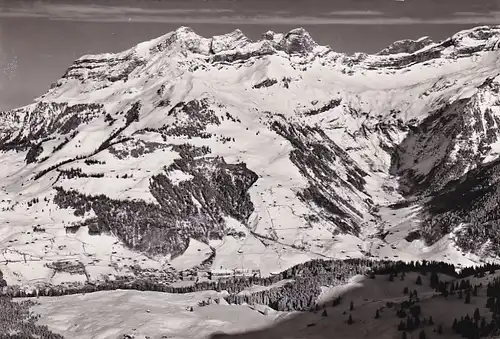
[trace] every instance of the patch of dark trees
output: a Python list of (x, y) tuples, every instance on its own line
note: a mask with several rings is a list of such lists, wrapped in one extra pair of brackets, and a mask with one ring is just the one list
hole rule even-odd
[(91, 166), (89, 165), (100, 164), (105, 164), (105, 161), (101, 161), (96, 159), (85, 159), (84, 162), (85, 164)]
[(254, 89), (267, 88), (272, 86), (276, 84), (277, 84), (278, 81), (275, 79), (266, 79), (256, 84), (252, 87)]
[[(484, 163), (484, 157), (489, 153), (489, 145), (497, 141), (499, 137), (497, 126), (500, 121), (489, 108), (483, 113), (470, 98), (463, 98), (447, 104), (433, 112), (419, 124), (410, 127), (410, 131), (393, 153), (391, 173), (400, 177), (401, 192), (412, 200), (419, 201), (424, 205), (421, 214), (422, 220), (420, 234), (427, 244), (432, 244), (452, 232), (454, 225), (464, 225), (456, 234), (456, 244), (466, 252), (477, 253), (481, 251), (494, 254), (500, 252), (500, 210), (497, 203), (500, 197), (500, 159)], [(419, 174), (412, 164), (431, 159), (433, 164), (428, 174)], [(463, 141), (477, 134), (485, 135), (475, 145)], [(454, 159), (451, 163), (448, 155), (453, 152), (457, 144), (461, 146)], [(429, 159), (437, 153), (443, 154), (440, 158)]]
[(333, 109), (337, 107), (341, 104), (342, 100), (343, 99), (333, 99), (329, 101), (329, 102), (322, 106), (316, 109), (311, 109), (304, 113), (305, 116), (310, 116), (320, 114), (328, 111)]
[(32, 301), (13, 301), (9, 296), (0, 296), (0, 339), (64, 339), (64, 337), (49, 330), (47, 326), (37, 324), (39, 316), (31, 313), (30, 309), (37, 304)]
[(133, 122), (138, 121), (139, 117), (139, 111), (141, 106), (140, 102), (135, 102), (127, 112), (126, 115), (126, 122), (123, 126), (119, 128), (114, 132), (105, 140), (100, 144), (96, 150), (89, 154), (85, 155), (81, 155), (74, 158), (67, 159), (51, 166), (35, 174), (34, 181), (39, 179), (48, 173), (64, 165), (75, 161), (89, 158), (114, 145), (120, 143), (122, 143), (131, 139), (128, 137), (117, 140), (115, 140), (126, 128), (130, 126)]
[[(428, 242), (432, 242), (446, 234), (452, 231), (451, 226), (460, 224), (465, 225), (456, 233), (456, 243), (461, 249), (475, 253), (480, 250), (496, 254), (500, 249), (500, 209), (497, 204), (500, 197), (500, 161), (497, 160), (474, 169), (455, 181), (450, 183), (442, 190), (433, 196), (426, 204), (427, 214), (422, 226)], [(488, 247), (484, 247), (485, 243), (489, 243)]]
[[(436, 293), (431, 298), (444, 297), (446, 301), (456, 297), (466, 304), (471, 304), (474, 298), (478, 296), (480, 290), (484, 288), (483, 283), (472, 285), (469, 279), (464, 278), (472, 275), (476, 277), (484, 277), (486, 273), (493, 274), (500, 266), (496, 264), (488, 264), (478, 267), (464, 269), (462, 272), (453, 274), (452, 265), (434, 262), (424, 263), (418, 265), (413, 264), (408, 268), (415, 270), (423, 275), (430, 273), (430, 287), (434, 289)], [(454, 319), (452, 326), (453, 331), (463, 337), (473, 339), (484, 337), (491, 337), (499, 333), (498, 323), (500, 319), (496, 316), (500, 311), (500, 299), (495, 299), (495, 290), (500, 291), (500, 279), (496, 278), (494, 283), (488, 283), (487, 290), (488, 301), (486, 307), (493, 312), (492, 320), (488, 322), (485, 317), (480, 315), (480, 311), (477, 307), (472, 316), (466, 315), (459, 320)], [(432, 316), (422, 318), (422, 310), (417, 291), (405, 287), (403, 292), (409, 299), (399, 303), (387, 302), (387, 307), (396, 309), (396, 317), (402, 318), (397, 327), (398, 331), (402, 331), (402, 338), (407, 338), (407, 333), (420, 330), (419, 338), (427, 338), (425, 327), (435, 325)], [(404, 266), (404, 271), (390, 270), (389, 281), (393, 281), (398, 275), (404, 280), (408, 267)], [(458, 279), (453, 281), (445, 280), (440, 280), (438, 273), (444, 274)], [(443, 326), (440, 322), (432, 331), (439, 335), (443, 334)], [(414, 284), (422, 286), (422, 278), (419, 274)], [(376, 319), (380, 317), (377, 309)]]
[[(259, 177), (248, 169), (244, 163), (228, 164), (220, 157), (200, 157), (210, 150), (206, 147), (195, 147), (188, 144), (172, 146), (173, 150), (178, 152), (181, 158), (176, 159), (163, 173), (151, 177), (149, 190), (159, 204), (152, 204), (142, 201), (114, 200), (104, 195), (92, 196), (83, 194), (73, 190), (67, 191), (59, 187), (53, 201), (61, 208), (75, 208), (75, 215), (81, 216), (92, 209), (96, 215), (94, 227), (99, 233), (112, 232), (130, 248), (149, 253), (179, 255), (183, 253), (188, 245), (189, 237), (206, 243), (210, 239), (220, 239), (225, 233), (225, 222), (223, 216), (231, 216), (245, 224), (254, 207), (247, 191)], [(167, 174), (178, 170), (192, 177), (174, 184)]]
[(373, 275), (386, 275), (395, 274), (399, 272), (431, 272), (445, 274), (451, 277), (457, 278), (463, 278), (471, 276), (478, 277), (483, 277), (487, 273), (493, 273), (500, 268), (500, 264), (491, 263), (487, 263), (478, 266), (462, 267), (458, 267), (449, 263), (423, 260), (422, 262), (416, 261), (405, 262), (401, 261), (384, 261), (373, 262), (372, 266)]
[(130, 156), (130, 157), (137, 158), (145, 154), (151, 153), (157, 150), (162, 149), (168, 148), (170, 146), (163, 143), (153, 142), (148, 142), (138, 139), (132, 139), (119, 145), (123, 146), (118, 148), (113, 146), (107, 149), (110, 153), (119, 159), (125, 159)]
[(179, 102), (170, 109), (167, 114), (169, 116), (174, 116), (179, 118), (173, 124), (160, 127), (155, 129), (151, 128), (147, 128), (142, 131), (161, 133), (164, 141), (167, 142), (169, 136), (186, 137), (190, 139), (196, 137), (207, 139), (212, 137), (212, 133), (206, 132), (206, 127), (209, 125), (221, 125), (221, 118), (218, 117), (214, 110), (210, 109), (210, 101), (205, 98), (198, 100), (192, 100), (188, 102)]
[[(364, 178), (368, 174), (359, 168), (356, 164), (345, 151), (344, 151), (334, 142), (319, 127), (307, 126), (288, 122), (284, 119), (274, 121), (271, 126), (272, 130), (289, 141), (294, 148), (290, 153), (290, 159), (308, 181), (308, 187), (296, 195), (313, 210), (317, 210), (316, 206), (320, 208), (318, 215), (337, 225), (342, 232), (346, 233), (359, 234), (360, 226), (357, 218), (362, 218), (362, 213), (355, 208), (352, 203), (343, 198), (336, 191), (337, 187), (343, 191), (347, 189), (355, 195), (366, 194), (366, 182)], [(336, 170), (338, 162), (342, 163), (347, 172), (347, 181), (340, 177)]]
[[(494, 337), (500, 335), (500, 278), (496, 277), (486, 285), (486, 294), (487, 299), (485, 307), (491, 314), (488, 321), (486, 314), (481, 314), (478, 307), (471, 315), (467, 314), (459, 319), (455, 318), (452, 324), (452, 330), (463, 337), (471, 339), (486, 338)], [(462, 280), (461, 282), (451, 283), (448, 293), (447, 287), (444, 287), (442, 293), (445, 297), (458, 295), (458, 299), (463, 299), (465, 304), (471, 304), (471, 300), (478, 296), (478, 290), (485, 287), (481, 284), (477, 285), (473, 285), (467, 280)]]
[[(31, 300), (19, 301), (13, 301), (11, 295), (4, 293), (0, 293), (0, 339), (64, 339), (61, 335), (55, 334), (49, 330), (47, 326), (43, 325), (43, 326), (37, 324), (39, 317), (38, 315), (33, 315), (30, 309), (37, 304)], [(0, 269), (0, 291), (8, 290), (7, 285), (3, 277), (3, 273)]]
[[(407, 272), (417, 272), (423, 275), (430, 275), (430, 285), (438, 293), (446, 298), (456, 295), (466, 303), (470, 303), (470, 298), (476, 295), (480, 285), (472, 286), (469, 281), (462, 278), (472, 276), (481, 277), (488, 273), (494, 273), (500, 266), (496, 264), (486, 264), (482, 266), (465, 268), (458, 274), (453, 265), (441, 262), (410, 262), (374, 261), (367, 259), (349, 259), (347, 260), (314, 260), (296, 265), (271, 277), (235, 277), (224, 279), (199, 282), (184, 286), (172, 286), (168, 283), (152, 277), (142, 278), (135, 276), (121, 276), (111, 281), (101, 281), (71, 286), (45, 286), (32, 291), (24, 291), (15, 286), (10, 286), (4, 289), (4, 293), (12, 297), (51, 296), (57, 296), (70, 294), (87, 293), (106, 290), (124, 289), (173, 293), (189, 293), (208, 290), (223, 291), (228, 291), (229, 295), (224, 299), (231, 304), (254, 303), (267, 305), (277, 310), (286, 311), (298, 310), (305, 311), (313, 311), (323, 306), (315, 302), (321, 291), (320, 286), (333, 286), (346, 283), (353, 275), (364, 274), (373, 279), (377, 279), (377, 276), (389, 276), (389, 282), (399, 275), (402, 280)], [(409, 300), (400, 304), (397, 313), (402, 319), (412, 315), (411, 323), (416, 325), (417, 321), (413, 313), (417, 312), (413, 307), (419, 303), (417, 292), (405, 289), (404, 293), (409, 295)], [(491, 292), (499, 287), (500, 280), (496, 280), (489, 288), (488, 296), (495, 297), (494, 304), (500, 306), (500, 293)], [(244, 294), (238, 294), (244, 290), (255, 285), (271, 287), (263, 291)], [(452, 283), (440, 281), (438, 273), (464, 280)], [(337, 298), (332, 301), (332, 307), (341, 304), (341, 299)], [(282, 285), (272, 286), (286, 279), (291, 279)], [(417, 285), (422, 284), (422, 280), (420, 276), (415, 280)], [(405, 321), (405, 327), (400, 329), (406, 331), (410, 329)], [(81, 266), (74, 266), (81, 270)], [(487, 304), (493, 304), (491, 300)], [(64, 263), (60, 264), (66, 267)]]
[(225, 298), (228, 303), (233, 304), (262, 304), (267, 305), (276, 310), (283, 311), (291, 311), (295, 310), (304, 311), (311, 310), (317, 305), (316, 300), (321, 292), (321, 286), (333, 286), (346, 283), (353, 276), (359, 274), (364, 274), (369, 268), (369, 262), (357, 261), (336, 261), (315, 260), (297, 265), (277, 275), (270, 278), (260, 279), (250, 279), (250, 283), (267, 286), (276, 283), (285, 279), (294, 279), (280, 286), (253, 293), (244, 294), (232, 293)]
[(43, 147), (41, 143), (34, 143), (29, 149), (29, 150), (26, 155), (25, 160), (26, 164), (28, 164), (36, 162), (39, 155), (43, 153)]
[(86, 177), (100, 178), (104, 177), (104, 173), (87, 173), (83, 172), (81, 168), (71, 168), (66, 170), (57, 170), (61, 173), (61, 177), (68, 178), (66, 179), (79, 178), (88, 178)]

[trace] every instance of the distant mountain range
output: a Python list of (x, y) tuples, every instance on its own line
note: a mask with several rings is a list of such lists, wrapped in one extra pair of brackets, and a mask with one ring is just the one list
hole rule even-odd
[(240, 31), (205, 39), (185, 26), (180, 29), (117, 54), (86, 55), (76, 60), (53, 86), (32, 105), (0, 113), (0, 268), (8, 284), (60, 283), (93, 281), (145, 271), (171, 273), (190, 268), (259, 268), (264, 276), (314, 258), (368, 257), (403, 260), (427, 259), (463, 264), (495, 259), (500, 247), (499, 227), (500, 77), (500, 27), (480, 27), (458, 33), (439, 43), (426, 38), (399, 41), (374, 55), (359, 53), (349, 56), (318, 45), (304, 29), (295, 29), (285, 34), (266, 32), (259, 41), (251, 41)]

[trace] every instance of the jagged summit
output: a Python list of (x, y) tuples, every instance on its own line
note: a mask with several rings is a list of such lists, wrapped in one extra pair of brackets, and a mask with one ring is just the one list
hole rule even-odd
[[(311, 258), (363, 257), (441, 260), (467, 264), (491, 257), (500, 249), (500, 238), (494, 230), (500, 223), (496, 185), (499, 175), (500, 135), (498, 27), (481, 27), (461, 32), (437, 44), (424, 39), (396, 44), (387, 53), (346, 55), (317, 44), (302, 27), (284, 34), (267, 31), (259, 41), (252, 41), (239, 30), (206, 39), (185, 26), (180, 29), (116, 54), (87, 55), (75, 61), (46, 94), (34, 104), (0, 114), (0, 233), (0, 246), (8, 262), (0, 265), (7, 278), (26, 283), (37, 279), (56, 283), (65, 279), (96, 280), (108, 275), (139, 275), (136, 265), (160, 271), (169, 265), (178, 270), (195, 267), (260, 268), (265, 275)], [(70, 262), (77, 275), (54, 274), (61, 258)], [(467, 196), (473, 203), (457, 203), (455, 197)], [(34, 270), (23, 270), (30, 257)], [(495, 227), (483, 229), (485, 222)]]
[(234, 31), (226, 34), (213, 37), (211, 43), (211, 53), (216, 54), (224, 51), (231, 50), (241, 48), (251, 43), (250, 39), (244, 35), (242, 31), (238, 29)]
[(435, 44), (429, 37), (422, 37), (416, 40), (406, 39), (394, 42), (389, 46), (378, 53), (378, 55), (405, 54), (412, 54), (429, 47), (442, 50), (452, 47), (452, 54), (458, 54), (472, 53), (481, 50), (495, 50), (498, 45), (500, 37), (500, 26), (482, 26), (465, 30), (458, 32), (451, 37)]
[[(216, 54), (244, 50), (259, 50), (266, 41), (272, 42), (268, 46), (273, 52), (282, 51), (288, 54), (305, 54), (313, 52), (316, 47), (329, 48), (328, 46), (319, 46), (304, 28), (293, 29), (287, 33), (277, 33), (270, 31), (264, 33), (261, 40), (252, 41), (239, 29), (226, 34), (207, 38), (199, 35), (189, 27), (182, 26), (176, 30), (168, 33), (158, 38), (142, 43), (117, 55), (126, 55), (134, 53), (139, 57), (145, 58), (151, 57), (151, 53), (174, 49), (210, 56)], [(428, 36), (416, 40), (406, 39), (395, 42), (375, 55), (385, 56), (396, 54), (413, 54), (427, 47), (442, 49), (452, 47), (457, 50), (462, 49), (471, 51), (484, 48), (493, 50), (498, 43), (500, 29), (496, 26), (483, 26), (461, 31), (451, 37), (435, 44)], [(84, 60), (94, 57), (86, 55), (76, 61)], [(103, 58), (111, 54), (101, 54)]]
[[(170, 45), (175, 41), (180, 41), (179, 47), (197, 53), (208, 55), (243, 49), (258, 49), (264, 41), (270, 41), (272, 49), (290, 54), (304, 54), (311, 53), (316, 47), (329, 48), (328, 46), (319, 46), (304, 28), (293, 29), (287, 33), (276, 33), (272, 31), (265, 32), (262, 36), (262, 40), (252, 41), (239, 29), (229, 33), (209, 38), (205, 38), (197, 34), (190, 27), (181, 27), (175, 31), (171, 32), (160, 38), (148, 42), (156, 46), (152, 49), (164, 50), (165, 45)], [(404, 53), (413, 54), (427, 47), (432, 47), (440, 49), (451, 47), (455, 50), (471, 51), (482, 49), (495, 49), (500, 37), (500, 31), (499, 26), (483, 26), (461, 31), (451, 37), (435, 44), (429, 37), (422, 37), (416, 40), (406, 39), (395, 42), (377, 54), (381, 56)], [(206, 48), (206, 46), (213, 46), (213, 48)]]
[(470, 29), (461, 31), (453, 35), (450, 39), (453, 45), (457, 47), (466, 47), (468, 46), (474, 48), (491, 48), (497, 45), (500, 38), (500, 26), (481, 26)]
[[(261, 40), (253, 41), (244, 35), (242, 31), (238, 30), (225, 34), (208, 38), (202, 37), (188, 27), (181, 27), (163, 36), (140, 44), (128, 50), (115, 54), (88, 55), (80, 58), (71, 66), (61, 80), (53, 85), (61, 88), (63, 79), (74, 79), (84, 83), (85, 91), (89, 92), (109, 87), (105, 80), (112, 82), (126, 81), (131, 76), (149, 76), (155, 73), (159, 75), (169, 73), (173, 75), (188, 71), (205, 69), (209, 64), (243, 62), (263, 57), (278, 56), (293, 59), (291, 64), (304, 64), (307, 68), (309, 60), (317, 59), (333, 68), (343, 70), (348, 73), (365, 70), (387, 68), (399, 69), (421, 63), (437, 62), (441, 59), (452, 59), (466, 57), (478, 51), (497, 50), (499, 43), (499, 27), (483, 26), (459, 32), (446, 40), (436, 43), (426, 37), (415, 40), (407, 40), (397, 41), (377, 54), (357, 53), (351, 56), (332, 51), (330, 47), (318, 45), (304, 28), (296, 28), (285, 34), (270, 31), (263, 34)], [(75, 85), (71, 82), (68, 90), (61, 89), (52, 92), (70, 91)], [(96, 79), (98, 84), (93, 83)]]
[(259, 49), (262, 44), (266, 41), (272, 42), (271, 47), (277, 51), (283, 51), (289, 54), (302, 54), (310, 52), (318, 45), (304, 28), (296, 28), (285, 34), (277, 34), (270, 31), (262, 35), (263, 39), (255, 42), (246, 37), (241, 30), (237, 29), (229, 33), (208, 38), (203, 37), (199, 35), (190, 28), (184, 26), (161, 37), (142, 44), (134, 49), (140, 56), (142, 51), (147, 45), (152, 52), (164, 51), (167, 49), (177, 48), (196, 53), (208, 56), (225, 52), (247, 49)]
[(404, 53), (411, 54), (433, 43), (432, 39), (428, 37), (423, 37), (416, 40), (407, 39), (403, 40), (396, 41), (389, 46), (376, 54), (383, 55), (397, 54)]

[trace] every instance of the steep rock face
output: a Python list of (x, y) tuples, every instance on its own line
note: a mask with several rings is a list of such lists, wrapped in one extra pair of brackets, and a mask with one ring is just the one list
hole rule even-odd
[(387, 55), (394, 54), (407, 53), (411, 54), (416, 52), (433, 43), (433, 41), (428, 37), (423, 37), (417, 40), (412, 40), (408, 39), (397, 41), (392, 44), (378, 53), (380, 55)]
[[(500, 42), (500, 29), (496, 27), (485, 26), (459, 32), (449, 38), (438, 43), (433, 43), (426, 39), (420, 39), (416, 41), (408, 40), (404, 40), (393, 44), (379, 53), (382, 58), (374, 58), (371, 67), (385, 67), (400, 68), (422, 63), (427, 63), (444, 59), (453, 59), (470, 57), (474, 53), (484, 51), (493, 51), (497, 50)], [(393, 53), (401, 53), (396, 55)]]
[(211, 52), (215, 54), (228, 50), (231, 50), (243, 47), (252, 42), (245, 36), (241, 30), (238, 29), (233, 32), (228, 34), (213, 37), (211, 43)]
[(14, 149), (25, 149), (31, 145), (36, 143), (45, 138), (49, 138), (54, 134), (66, 135), (73, 131), (82, 123), (87, 123), (96, 118), (104, 114), (103, 106), (98, 104), (83, 104), (69, 105), (66, 103), (40, 102), (26, 108), (14, 110), (8, 113), (4, 113), (0, 130), (0, 146), (2, 150)]
[(200, 54), (210, 54), (210, 47), (211, 43), (210, 39), (205, 39), (198, 35), (191, 29), (187, 27), (181, 27), (181, 28), (162, 37), (159, 42), (150, 47), (150, 51), (154, 53), (162, 52), (175, 49)]
[(492, 27), (488, 26), (484, 26), (460, 32), (454, 35), (448, 40), (445, 41), (442, 45), (450, 44), (457, 50), (456, 54), (466, 55), (472, 53), (483, 50), (490, 50), (492, 51), (498, 49), (500, 29), (496, 26)]
[(403, 177), (403, 190), (413, 194), (433, 193), (443, 188), (448, 182), (459, 178), (468, 171), (483, 163), (491, 153), (492, 147), (499, 139), (500, 112), (497, 90), (498, 84), (493, 82), (478, 90), (473, 96), (457, 100), (445, 105), (437, 111), (431, 112), (429, 116), (416, 126), (411, 127), (409, 132), (403, 142), (399, 145), (394, 157), (395, 162), (393, 169), (394, 173)]
[[(483, 225), (496, 225), (496, 209), (491, 207), (496, 198), (496, 170), (500, 149), (498, 138), (499, 98), (497, 42), (500, 35), (497, 27), (480, 27), (458, 33), (437, 44), (426, 40), (395, 44), (379, 55), (356, 54), (349, 57), (317, 44), (303, 28), (283, 34), (267, 32), (260, 41), (250, 41), (240, 30), (211, 38), (204, 38), (184, 27), (116, 54), (85, 56), (77, 60), (54, 86), (34, 104), (0, 114), (0, 217), (4, 222), (0, 244), (7, 261), (40, 266), (36, 277), (19, 275), (15, 265), (5, 264), (1, 270), (20, 283), (48, 277), (58, 257), (85, 266), (85, 280), (102, 279), (102, 275), (124, 274), (141, 263), (163, 270), (167, 262), (182, 269), (210, 262), (213, 266), (259, 268), (265, 275), (305, 260), (321, 257), (375, 256), (388, 258), (453, 260), (468, 263), (479, 258), (473, 255), (460, 257), (453, 244), (486, 258), (492, 254), (497, 242), (494, 227), (482, 229)], [(452, 203), (461, 194), (466, 202)], [(468, 243), (471, 234), (479, 243)]]
[(316, 42), (312, 39), (308, 32), (302, 28), (298, 28), (293, 30), (286, 34), (283, 38), (278, 44), (279, 47), (287, 53), (290, 54), (298, 53), (299, 54), (306, 54), (312, 52), (314, 48), (318, 46)]
[[(77, 60), (66, 72), (63, 76), (63, 79), (74, 79), (82, 81), (88, 78), (92, 78), (105, 83), (107, 82), (126, 81), (130, 73), (131, 73), (139, 66), (144, 65), (144, 61), (137, 57), (131, 54), (121, 57), (114, 57), (98, 59), (84, 58)], [(57, 86), (61, 83), (57, 83), (53, 86)]]

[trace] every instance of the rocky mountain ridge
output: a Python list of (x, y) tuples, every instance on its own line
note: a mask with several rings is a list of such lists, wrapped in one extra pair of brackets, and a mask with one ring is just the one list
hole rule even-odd
[[(134, 267), (179, 271), (202, 264), (217, 268), (260, 268), (265, 275), (313, 258), (373, 257), (404, 260), (425, 259), (467, 264), (494, 258), (500, 243), (496, 230), (496, 169), (498, 160), (499, 86), (498, 76), (500, 27), (481, 27), (463, 31), (437, 44), (427, 39), (398, 42), (374, 56), (360, 53), (348, 56), (316, 43), (303, 28), (284, 34), (266, 32), (261, 40), (253, 42), (240, 31), (205, 39), (184, 26), (175, 31), (117, 54), (88, 55), (77, 59), (49, 91), (30, 105), (0, 114), (1, 218), (0, 265), (7, 281), (25, 284), (41, 281), (57, 284), (69, 281), (90, 281), (134, 273)], [(53, 262), (72, 261), (85, 268), (81, 273), (54, 271)]]

